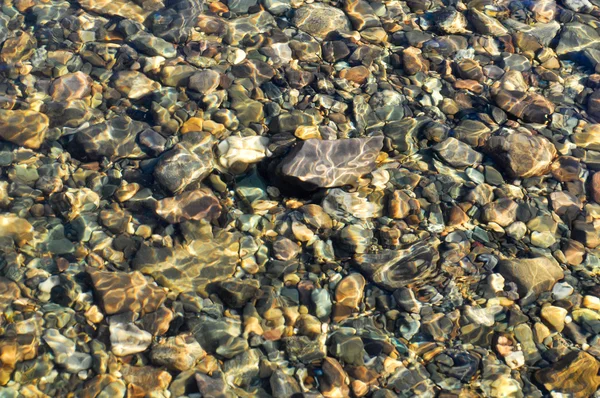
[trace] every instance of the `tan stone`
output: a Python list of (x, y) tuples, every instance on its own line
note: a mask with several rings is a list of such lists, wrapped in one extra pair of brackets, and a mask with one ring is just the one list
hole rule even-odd
[(598, 373), (600, 369), (600, 362), (588, 353), (581, 351), (577, 352), (575, 351), (566, 355), (550, 367), (539, 370), (535, 373), (535, 378), (549, 391), (559, 392), (570, 397), (577, 398), (587, 398), (593, 395), (600, 385), (600, 377)]
[(0, 138), (7, 141), (11, 142), (16, 145), (23, 146), (32, 149), (38, 149), (44, 141), (49, 125), (49, 119), (45, 114), (32, 110), (0, 110)]

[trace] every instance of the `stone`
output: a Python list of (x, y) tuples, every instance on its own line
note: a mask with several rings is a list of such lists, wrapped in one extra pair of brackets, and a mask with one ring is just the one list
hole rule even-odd
[(142, 396), (151, 396), (153, 392), (159, 393), (165, 390), (169, 385), (171, 383), (172, 377), (169, 372), (149, 366), (131, 366), (126, 364), (119, 369), (123, 379), (127, 383), (129, 392), (132, 396), (132, 391)]
[(241, 321), (228, 318), (215, 319), (205, 315), (201, 315), (189, 319), (188, 324), (193, 335), (199, 344), (210, 353), (220, 353), (228, 345), (232, 346), (237, 342), (242, 343), (235, 352), (229, 352), (226, 358), (230, 358), (248, 349), (248, 345), (245, 339), (241, 341), (239, 337), (242, 332)]
[(76, 72), (62, 76), (55, 80), (50, 88), (50, 94), (54, 101), (67, 101), (81, 99), (90, 95), (92, 80), (89, 76), (82, 72)]
[(160, 79), (161, 83), (165, 86), (174, 87), (184, 87), (188, 85), (190, 77), (195, 74), (198, 69), (191, 65), (182, 64), (178, 65), (168, 65), (163, 67), (160, 73)]
[(600, 48), (600, 37), (594, 28), (588, 25), (577, 22), (572, 22), (564, 25), (555, 51), (560, 56), (579, 52), (588, 48), (592, 48), (596, 49)]
[(270, 155), (270, 151), (268, 150), (269, 138), (262, 136), (253, 136), (245, 137), (231, 136), (217, 144), (220, 153), (219, 162), (225, 168), (244, 171), (248, 165), (259, 162), (266, 157)]
[(556, 282), (564, 277), (562, 269), (553, 259), (544, 257), (538, 257), (529, 259), (508, 259), (499, 261), (496, 269), (508, 282), (514, 282), (517, 286), (522, 305), (530, 304), (535, 301), (540, 293), (550, 291)]
[(144, 26), (129, 19), (125, 19), (120, 21), (117, 27), (126, 38), (127, 42), (140, 52), (151, 57), (173, 58), (177, 55), (177, 51), (174, 45), (161, 38), (155, 36), (145, 31)]
[(171, 198), (167, 198), (157, 201), (155, 210), (157, 215), (166, 221), (173, 224), (182, 222), (188, 220), (202, 220), (215, 221), (221, 214), (221, 206), (217, 198), (209, 188), (200, 188), (192, 191), (188, 191)]
[(342, 10), (322, 3), (307, 4), (295, 10), (294, 16), (291, 23), (301, 30), (318, 38), (323, 39), (330, 33), (335, 31), (345, 33), (350, 32), (352, 28), (350, 22)]
[(555, 18), (557, 10), (557, 5), (555, 0), (542, 0), (531, 3), (529, 6), (529, 8), (533, 14), (536, 21), (542, 23), (547, 23), (553, 21)]
[(362, 275), (357, 273), (354, 273), (347, 276), (336, 286), (335, 297), (336, 302), (334, 308), (334, 313), (333, 317), (334, 321), (339, 322), (345, 319), (354, 311), (358, 309), (363, 297), (363, 292), (366, 285), (366, 281)]
[(81, 398), (93, 398), (105, 396), (116, 397), (125, 397), (127, 392), (127, 388), (124, 382), (120, 380), (116, 377), (109, 374), (99, 374), (87, 382), (85, 384)]
[(503, 227), (506, 227), (512, 224), (516, 220), (518, 204), (510, 198), (501, 198), (484, 206), (482, 210), (482, 220), (485, 222), (494, 222)]
[(583, 205), (579, 199), (574, 195), (566, 191), (560, 192), (554, 192), (550, 194), (550, 198), (552, 209), (554, 212), (560, 216), (566, 215), (574, 219), (581, 210)]
[(169, 337), (165, 340), (154, 343), (151, 348), (150, 357), (153, 363), (159, 366), (163, 366), (172, 371), (186, 371), (193, 367), (196, 362), (204, 357), (206, 353), (194, 337), (188, 334), (183, 334), (177, 336)]
[(486, 150), (493, 158), (497, 160), (504, 170), (513, 178), (524, 178), (544, 175), (550, 170), (550, 166), (556, 155), (556, 149), (552, 143), (542, 136), (513, 132), (494, 136), (490, 138), (486, 144)]
[(248, 91), (240, 85), (235, 85), (228, 90), (228, 92), (231, 102), (231, 107), (236, 113), (237, 118), (242, 125), (248, 126), (252, 123), (260, 123), (264, 117), (263, 104), (250, 98)]
[(402, 51), (402, 60), (404, 72), (409, 75), (414, 75), (420, 72), (427, 72), (429, 69), (429, 61), (424, 58), (422, 54), (422, 50), (415, 47), (408, 47)]
[(190, 76), (188, 83), (188, 87), (189, 89), (205, 95), (211, 94), (213, 92), (217, 89), (220, 83), (220, 75), (218, 72), (209, 69), (196, 72)]
[(146, 157), (145, 153), (138, 143), (137, 138), (139, 133), (145, 130), (148, 126), (141, 122), (133, 120), (126, 116), (119, 116), (83, 129), (76, 133), (74, 141), (78, 146), (79, 151), (83, 150), (83, 154), (92, 160), (98, 160), (103, 157), (107, 157), (110, 161), (114, 161), (124, 158), (137, 159)]
[(466, 144), (454, 138), (450, 137), (437, 145), (433, 146), (433, 150), (436, 151), (441, 158), (452, 166), (458, 168), (472, 166), (477, 163), (482, 163), (483, 155), (476, 151)]
[(218, 283), (218, 294), (220, 299), (222, 299), (225, 303), (233, 308), (242, 308), (246, 303), (259, 296), (260, 288), (259, 282), (255, 280), (248, 280), (228, 279)]
[(272, 393), (274, 398), (285, 398), (293, 396), (296, 394), (300, 394), (302, 390), (301, 389), (298, 383), (292, 376), (288, 375), (281, 369), (278, 369), (274, 372), (273, 372), (269, 380), (270, 385)]
[(38, 339), (32, 334), (18, 334), (14, 336), (3, 336), (0, 340), (0, 386), (5, 386), (10, 380), (11, 375), (15, 369), (18, 362), (33, 360), (38, 354), (39, 339)]
[(130, 19), (142, 24), (151, 12), (151, 11), (144, 9), (135, 3), (131, 3), (125, 0), (78, 0), (81, 7), (87, 11), (91, 11), (100, 14), (104, 14), (112, 16), (119, 16), (123, 18)]
[(163, 154), (158, 161), (154, 169), (154, 176), (157, 181), (171, 192), (175, 194), (183, 192), (189, 185), (200, 182), (209, 175), (214, 166), (214, 155), (212, 151), (212, 147), (214, 142), (214, 137), (207, 133), (187, 133), (183, 137), (181, 142), (168, 151)]
[(596, 220), (589, 222), (582, 220), (577, 220), (573, 222), (571, 234), (572, 239), (581, 242), (585, 246), (589, 248), (593, 249), (600, 246), (600, 220)]
[(113, 75), (112, 82), (115, 88), (127, 98), (137, 100), (161, 88), (159, 83), (147, 77), (142, 73), (135, 71), (119, 71)]
[(34, 235), (33, 236), (34, 229), (32, 225), (25, 219), (19, 217), (11, 213), (0, 214), (0, 238), (4, 238), (6, 237), (12, 239), (16, 245), (21, 246), (33, 239)]
[(20, 290), (18, 286), (15, 282), (9, 280), (3, 277), (0, 277), (0, 312), (4, 312), (9, 309), (13, 301), (20, 298)]
[(383, 144), (383, 137), (356, 138), (328, 141), (312, 139), (300, 142), (294, 148), (282, 161), (278, 169), (280, 174), (288, 180), (296, 182), (309, 189), (320, 188), (329, 188), (356, 184), (360, 177), (374, 169), (376, 159)]
[(0, 52), (0, 62), (11, 65), (17, 64), (21, 62), (26, 61), (32, 57), (34, 53), (34, 49), (37, 45), (37, 41), (34, 36), (26, 32), (19, 30), (17, 35), (6, 39)]
[(600, 204), (600, 172), (596, 171), (598, 172), (593, 173), (593, 174), (590, 179), (590, 198), (597, 203)]
[(448, 7), (439, 11), (434, 14), (434, 22), (438, 29), (447, 34), (463, 34), (472, 33), (467, 29), (467, 19), (464, 14), (458, 11), (452, 7)]
[(31, 110), (8, 110), (0, 109), (0, 139), (8, 141), (16, 145), (32, 149), (39, 149), (44, 141), (49, 125), (49, 119), (45, 114)]
[(249, 9), (250, 8), (257, 5), (258, 1), (259, 0), (228, 0), (227, 3), (229, 10), (238, 14), (247, 14)]
[(285, 349), (287, 354), (291, 361), (307, 364), (323, 360), (326, 356), (326, 348), (324, 339), (319, 338), (315, 339), (308, 338), (307, 336), (291, 336), (283, 339)]
[(392, 291), (399, 288), (414, 284), (425, 284), (431, 279), (435, 277), (438, 271), (438, 265), (439, 255), (437, 248), (439, 241), (435, 240), (418, 242), (406, 249), (400, 250), (383, 249), (378, 253), (365, 253), (354, 256), (353, 260), (354, 264), (376, 284), (385, 289)]
[(145, 351), (150, 345), (152, 341), (152, 335), (146, 331), (142, 330), (132, 323), (125, 323), (115, 322), (110, 324), (109, 328), (110, 332), (110, 341), (112, 353), (117, 356), (127, 356)]
[(548, 305), (547, 306), (543, 306), (540, 312), (540, 316), (544, 322), (558, 332), (562, 332), (564, 328), (565, 324), (565, 319), (568, 313), (568, 312), (565, 308)]
[(600, 362), (588, 353), (581, 351), (572, 351), (548, 368), (538, 370), (535, 374), (535, 379), (545, 387), (549, 391), (555, 392), (571, 396), (575, 398), (585, 398), (593, 395), (600, 385), (600, 376), (597, 375), (600, 368)]
[(560, 156), (552, 165), (552, 174), (555, 179), (561, 182), (569, 182), (578, 180), (582, 169), (581, 164), (579, 160), (573, 157), (567, 156)]
[(530, 240), (532, 245), (537, 247), (548, 248), (556, 243), (555, 235), (548, 231), (541, 232), (533, 231), (530, 236)]
[(192, 29), (196, 24), (198, 18), (202, 12), (204, 2), (201, 0), (165, 0), (164, 7), (156, 12), (152, 13), (146, 22), (151, 26), (152, 33), (156, 36), (170, 42), (175, 43), (185, 42), (189, 38)]
[(322, 366), (323, 374), (320, 384), (320, 390), (324, 397), (329, 398), (349, 396), (349, 388), (346, 382), (348, 378), (342, 367), (336, 359), (329, 357), (324, 359)]
[(213, 237), (202, 240), (195, 240), (186, 246), (166, 247), (154, 247), (143, 244), (135, 256), (132, 264), (133, 268), (153, 277), (158, 284), (179, 293), (184, 292), (197, 292), (201, 294), (206, 294), (206, 286), (210, 283), (216, 283), (227, 279), (233, 275), (240, 258), (240, 233), (219, 232)]
[(505, 111), (526, 122), (546, 124), (549, 120), (550, 116), (554, 111), (555, 105), (546, 98), (536, 93), (528, 92), (510, 91), (500, 89), (493, 96), (496, 105)]
[(87, 272), (92, 281), (95, 293), (104, 311), (108, 315), (114, 315), (129, 311), (144, 314), (157, 311), (166, 298), (166, 292), (157, 286), (148, 282), (144, 276), (139, 272), (135, 271), (131, 273), (101, 271), (88, 267)]
[(411, 210), (410, 203), (409, 204), (410, 198), (405, 192), (399, 190), (395, 190), (391, 195), (389, 199), (388, 206), (388, 215), (395, 219), (402, 219), (406, 217), (410, 214)]
[(277, 259), (283, 261), (288, 261), (296, 258), (301, 251), (301, 247), (298, 246), (298, 244), (287, 238), (280, 236), (275, 241), (273, 244), (273, 256)]
[(581, 132), (574, 133), (571, 137), (571, 139), (576, 146), (582, 148), (600, 151), (600, 124), (590, 124)]
[(262, 2), (269, 13), (275, 15), (281, 15), (285, 13), (291, 9), (291, 0), (265, 0)]
[(500, 36), (504, 36), (509, 34), (508, 29), (501, 24), (498, 20), (475, 8), (471, 8), (469, 11), (469, 20), (474, 27), (477, 32), (483, 35), (488, 35), (497, 37)]
[(581, 264), (583, 261), (585, 253), (585, 246), (581, 243), (575, 240), (570, 239), (565, 241), (562, 248), (563, 253), (564, 253), (567, 264), (575, 266)]

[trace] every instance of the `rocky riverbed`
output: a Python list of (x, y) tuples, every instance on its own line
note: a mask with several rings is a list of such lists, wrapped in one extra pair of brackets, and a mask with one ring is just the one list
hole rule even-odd
[(291, 0), (4, 0), (0, 8), (0, 398), (66, 397), (81, 398), (358, 397), (598, 397), (600, 361), (600, 0), (348, 0), (325, 2)]

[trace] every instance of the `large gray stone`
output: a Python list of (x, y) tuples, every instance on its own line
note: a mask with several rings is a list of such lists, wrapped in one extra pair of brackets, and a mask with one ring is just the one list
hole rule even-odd
[(308, 189), (315, 188), (329, 188), (355, 184), (361, 176), (372, 171), (375, 167), (375, 161), (383, 144), (383, 136), (374, 137), (345, 139), (328, 141), (312, 139), (299, 143), (282, 161), (279, 168), (281, 175), (291, 181), (299, 183), (303, 187)]

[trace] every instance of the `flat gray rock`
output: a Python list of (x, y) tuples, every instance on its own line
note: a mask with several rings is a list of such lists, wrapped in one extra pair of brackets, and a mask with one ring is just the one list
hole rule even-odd
[(358, 138), (327, 141), (314, 139), (301, 142), (283, 159), (279, 169), (282, 176), (292, 181), (296, 181), (307, 188), (329, 188), (355, 184), (361, 176), (370, 172), (375, 168), (375, 161), (383, 144), (383, 136)]

